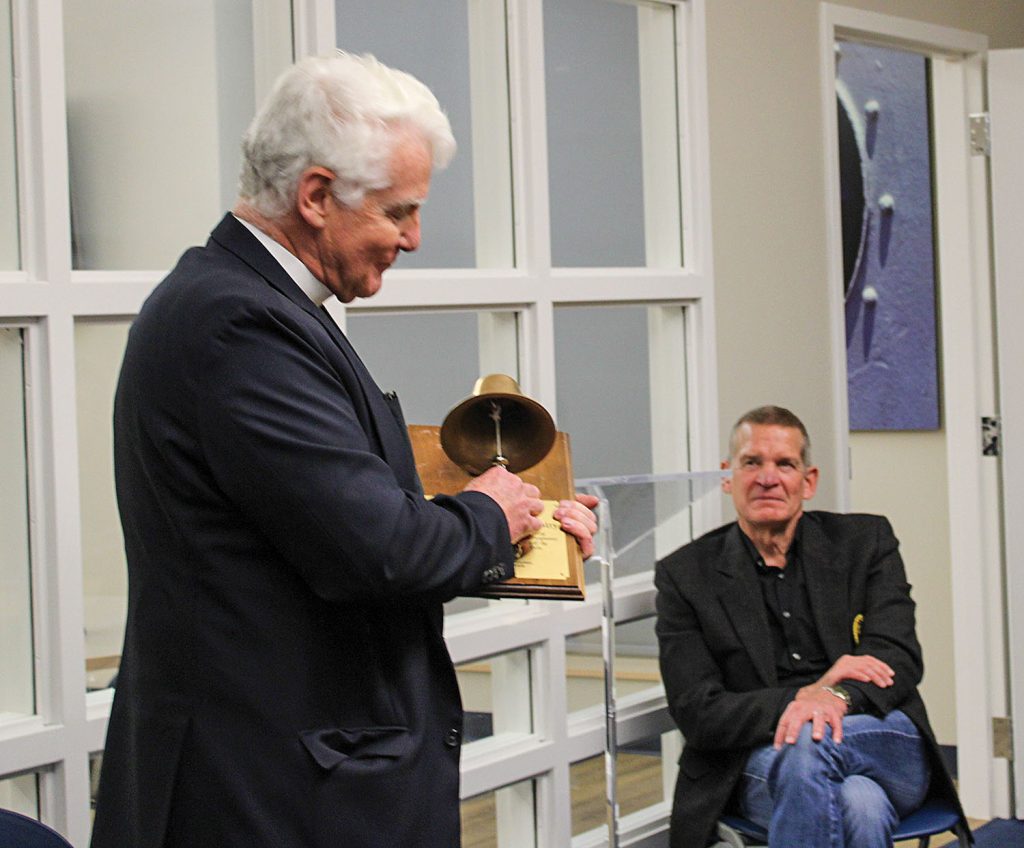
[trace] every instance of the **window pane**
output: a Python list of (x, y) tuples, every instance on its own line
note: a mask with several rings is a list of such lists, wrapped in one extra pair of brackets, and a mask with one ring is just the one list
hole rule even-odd
[(465, 799), (461, 802), (462, 839), (460, 848), (503, 848), (507, 846), (526, 846), (535, 844), (533, 807), (535, 786), (532, 780), (528, 780)]
[(677, 267), (682, 263), (675, 77), (674, 16), (671, 6), (633, 5), (612, 0), (550, 0), (544, 3), (544, 32), (552, 262), (556, 266), (620, 267), (641, 266)]
[(504, 2), (500, 0), (433, 0), (429, 3), (415, 3), (408, 0), (377, 0), (371, 7), (360, 0), (335, 0), (337, 45), (352, 53), (370, 53), (386, 64), (410, 73), (430, 87), (449, 117), (459, 150), (449, 168), (435, 176), (422, 222), (422, 245), (417, 252), (401, 256), (397, 268), (475, 267), (509, 267), (513, 264), (510, 166)]
[(0, 537), (4, 540), (0, 550), (0, 678), (0, 720), (7, 714), (29, 714), (34, 712), (34, 684), (31, 580), (27, 486), (25, 395), (23, 331), (16, 328), (0, 328), (0, 468), (5, 468), (4, 485), (0, 487)]
[(89, 754), (89, 790), (90, 810), (95, 810), (100, 777), (103, 761), (103, 752), (97, 752)]
[(383, 391), (396, 391), (401, 402), (406, 423), (440, 425), (451, 408), (470, 395), (477, 378), (484, 373), (506, 373), (518, 379), (517, 320), (515, 313), (423, 312), (416, 314), (378, 314), (349, 311), (345, 332)]
[[(269, 70), (270, 57), (254, 53), (253, 3), (193, 0), (184, 8), (179, 0), (64, 0), (64, 24), (73, 265), (79, 269), (165, 268), (173, 264), (185, 247), (202, 242), (223, 211), (232, 205), (237, 191), (241, 138), (256, 108), (255, 74)], [(268, 32), (275, 45), (291, 43), (291, 32), (286, 25)]]
[(11, 16), (11, 0), (0, 0), (0, 270), (11, 270), (20, 268), (15, 132)]
[[(615, 625), (616, 654), (614, 665), (616, 699), (632, 695), (659, 685), (661, 681), (658, 663), (657, 643), (653, 632), (654, 618), (646, 619)], [(605, 704), (602, 633), (599, 628), (570, 636), (566, 643), (567, 701), (570, 712)]]
[[(652, 738), (620, 747), (616, 759), (616, 797), (621, 817), (637, 812), (665, 800), (662, 777), (661, 737)], [(572, 803), (572, 832), (574, 836), (606, 826), (607, 814), (605, 756), (601, 754), (571, 765), (570, 776)]]
[(578, 477), (652, 473), (650, 378), (650, 358), (648, 348), (647, 309), (639, 306), (559, 307), (555, 309), (555, 345), (558, 398), (557, 415), (559, 429), (571, 433), (574, 473)]
[(465, 715), (464, 744), (504, 733), (531, 733), (532, 727), (530, 696), (530, 673), (531, 653), (528, 648), (458, 664), (456, 668)]
[[(557, 426), (571, 435), (574, 473), (577, 479), (676, 473), (688, 470), (685, 312), (679, 307), (616, 306), (612, 307), (556, 307), (555, 312), (556, 375), (573, 375), (557, 382)], [(611, 537), (616, 554), (615, 571), (616, 577), (651, 569), (656, 557), (672, 551), (689, 532), (688, 487), (678, 481), (607, 486), (602, 490), (610, 505)], [(597, 564), (590, 564), (587, 581), (598, 579)]]
[(89, 690), (109, 687), (119, 665), (127, 603), (127, 576), (122, 534), (117, 510), (113, 475), (112, 424), (113, 398), (130, 322), (126, 321), (79, 321), (75, 327), (81, 509), (82, 521), (82, 549), (87, 683)]
[(35, 819), (39, 819), (39, 803), (38, 776), (34, 774), (28, 774), (5, 779), (0, 779), (0, 808), (7, 809)]

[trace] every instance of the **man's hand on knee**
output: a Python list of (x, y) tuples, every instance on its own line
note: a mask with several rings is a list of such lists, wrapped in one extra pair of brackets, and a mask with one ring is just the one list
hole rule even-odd
[(843, 732), (842, 720), (847, 711), (847, 705), (843, 701), (816, 685), (803, 687), (785, 709), (777, 725), (773, 743), (776, 749), (781, 749), (784, 744), (795, 744), (804, 725), (809, 722), (812, 726), (812, 738), (816, 741), (820, 741), (825, 737), (826, 727), (831, 728), (833, 741), (837, 744), (841, 744)]

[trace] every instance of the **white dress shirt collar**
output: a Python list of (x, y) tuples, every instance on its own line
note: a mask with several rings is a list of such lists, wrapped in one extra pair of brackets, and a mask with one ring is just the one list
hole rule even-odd
[(235, 216), (237, 220), (251, 232), (277, 261), (296, 284), (309, 298), (315, 305), (320, 306), (331, 296), (332, 292), (318, 280), (300, 260), (286, 248), (257, 227), (247, 221)]

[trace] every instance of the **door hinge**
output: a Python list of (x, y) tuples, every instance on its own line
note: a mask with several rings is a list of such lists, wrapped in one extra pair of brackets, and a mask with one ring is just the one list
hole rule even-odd
[(981, 447), (983, 456), (1001, 456), (1001, 424), (999, 416), (982, 416), (981, 421)]
[(992, 721), (993, 741), (993, 749), (992, 754), (994, 758), (1013, 760), (1013, 734), (1012, 719), (1008, 717), (993, 717)]
[(977, 156), (989, 156), (991, 147), (991, 126), (989, 112), (971, 113), (969, 117), (971, 154)]

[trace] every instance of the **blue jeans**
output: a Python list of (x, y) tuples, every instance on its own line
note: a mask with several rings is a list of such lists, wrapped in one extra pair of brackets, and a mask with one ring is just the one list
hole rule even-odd
[(776, 751), (771, 744), (754, 749), (747, 760), (740, 783), (740, 808), (743, 815), (768, 830), (770, 848), (892, 848), (891, 834), (900, 819), (919, 807), (925, 798), (931, 776), (924, 743), (914, 724), (901, 711), (892, 711), (884, 719), (860, 713), (844, 718), (842, 743), (836, 746), (827, 727), (825, 739), (816, 743), (811, 737), (811, 723), (805, 725), (796, 743)]

